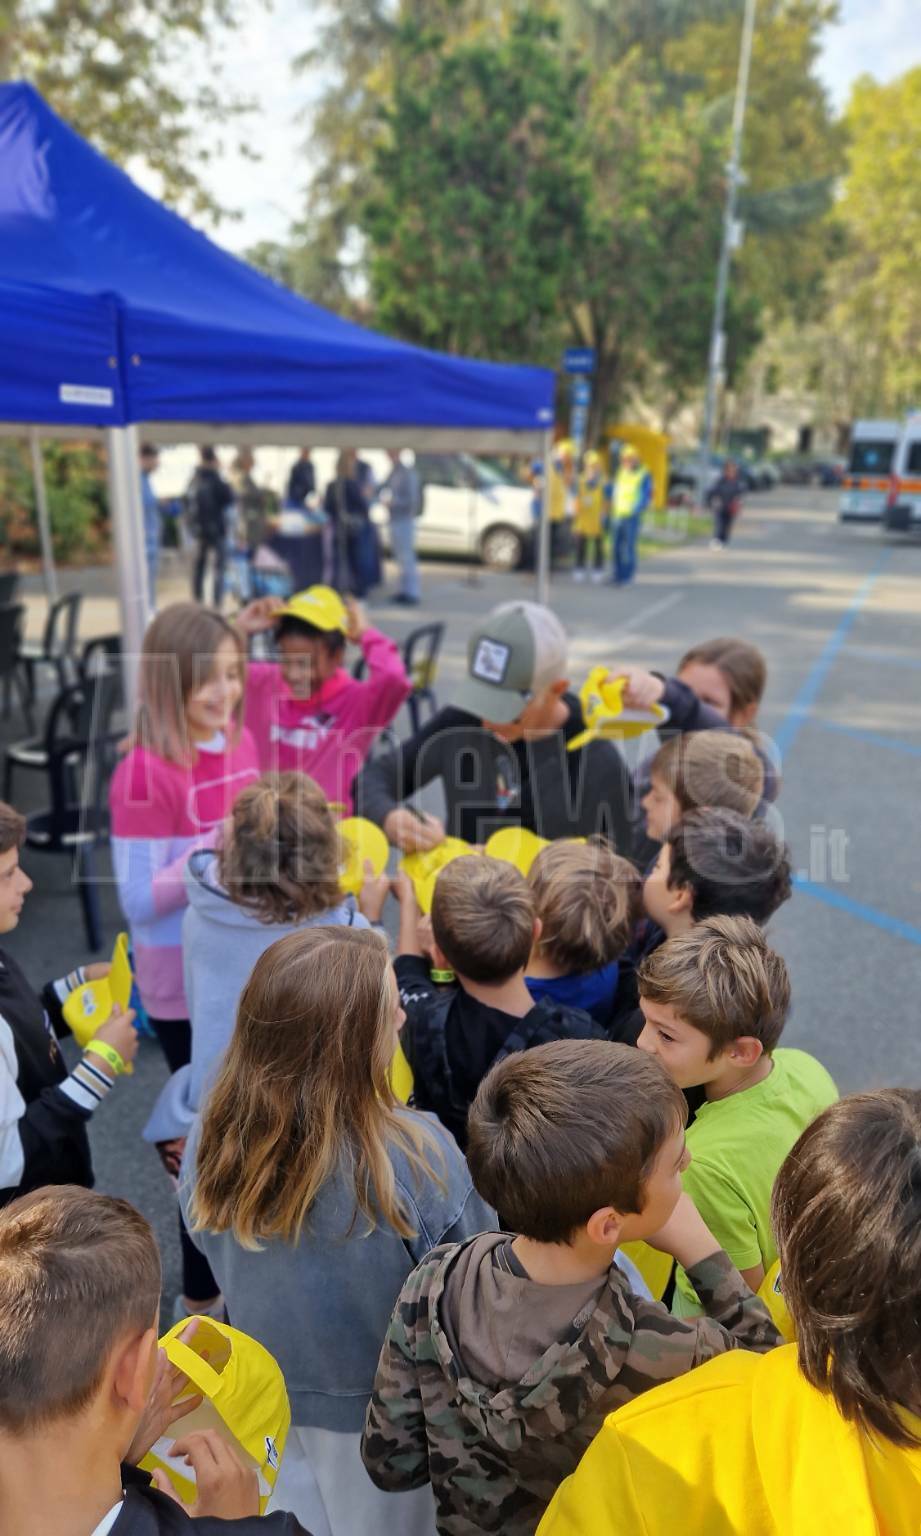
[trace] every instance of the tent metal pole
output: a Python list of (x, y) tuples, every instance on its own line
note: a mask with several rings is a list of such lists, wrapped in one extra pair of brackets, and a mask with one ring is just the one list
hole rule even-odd
[(542, 461), (543, 469), (543, 477), (540, 518), (538, 528), (537, 573), (537, 601), (546, 606), (549, 602), (550, 584), (550, 483), (553, 436), (552, 431), (548, 430), (543, 435)]
[(46, 596), (49, 605), (57, 601), (59, 594), (53, 552), (53, 545), (41, 441), (38, 429), (32, 426), (29, 433), (32, 467)]
[(121, 631), (125, 696), (129, 711), (133, 715), (136, 701), (138, 672), (148, 611), (147, 577), (143, 533), (143, 513), (137, 451), (137, 429), (133, 426), (106, 429), (110, 514), (115, 550), (121, 620)]

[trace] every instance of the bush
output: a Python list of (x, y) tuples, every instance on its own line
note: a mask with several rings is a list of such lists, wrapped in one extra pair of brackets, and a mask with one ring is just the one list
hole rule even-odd
[[(108, 554), (110, 536), (106, 490), (105, 458), (101, 444), (53, 441), (43, 444), (45, 476), (55, 560), (85, 562)], [(40, 556), (40, 545), (30, 453), (27, 444), (14, 440), (0, 441), (0, 539), (12, 558)]]

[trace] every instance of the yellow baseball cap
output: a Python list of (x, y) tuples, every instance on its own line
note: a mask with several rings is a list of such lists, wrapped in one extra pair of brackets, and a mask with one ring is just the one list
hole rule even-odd
[(276, 622), (287, 617), (294, 618), (324, 632), (340, 631), (346, 633), (348, 626), (348, 614), (342, 599), (334, 589), (324, 585), (314, 585), (292, 596), (276, 615)]

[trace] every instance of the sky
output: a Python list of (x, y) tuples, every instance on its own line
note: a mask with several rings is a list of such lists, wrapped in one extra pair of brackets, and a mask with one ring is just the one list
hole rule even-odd
[[(257, 98), (260, 107), (249, 121), (247, 140), (260, 157), (258, 163), (226, 150), (206, 169), (205, 180), (223, 206), (240, 209), (242, 218), (207, 230), (234, 251), (242, 251), (260, 240), (283, 240), (291, 221), (304, 212), (303, 188), (311, 171), (308, 149), (311, 88), (316, 91), (318, 79), (293, 78), (290, 61), (315, 42), (317, 6), (309, 0), (274, 0), (269, 10), (261, 0), (246, 0), (246, 22), (218, 52), (228, 89)], [(921, 62), (921, 29), (918, 25), (918, 0), (840, 0), (841, 22), (827, 30), (818, 70), (836, 107), (843, 107), (854, 79), (865, 72), (884, 82)]]

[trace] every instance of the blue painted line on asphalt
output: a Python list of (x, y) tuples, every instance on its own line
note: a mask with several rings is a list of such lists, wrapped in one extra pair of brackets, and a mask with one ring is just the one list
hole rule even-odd
[(837, 722), (814, 717), (809, 723), (825, 730), (846, 736), (879, 747), (914, 757), (921, 757), (921, 745), (908, 743), (896, 738), (874, 731)]
[(774, 743), (781, 756), (789, 752), (803, 724), (809, 716), (836, 659), (879, 577), (892, 555), (892, 550), (886, 550), (862, 583), (795, 697), (774, 738)]
[(889, 934), (921, 946), (921, 929), (850, 897), (837, 888), (816, 883), (801, 877), (794, 877), (794, 885), (796, 890), (848, 915), (868, 923)]

